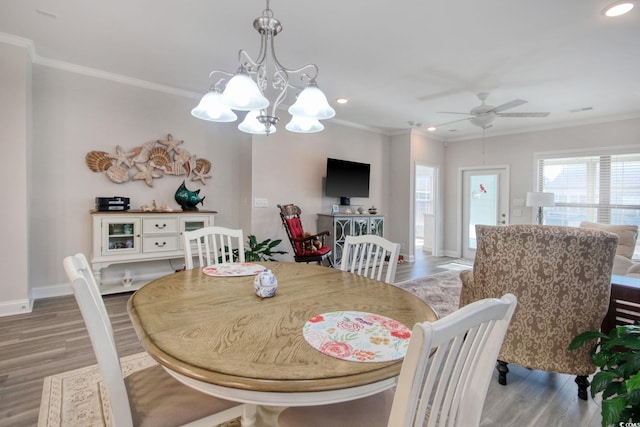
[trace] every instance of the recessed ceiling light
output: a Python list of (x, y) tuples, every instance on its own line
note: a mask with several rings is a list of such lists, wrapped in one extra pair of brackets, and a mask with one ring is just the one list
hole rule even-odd
[(612, 17), (616, 17), (625, 14), (631, 10), (632, 10), (635, 4), (635, 1), (620, 1), (611, 4), (606, 7), (602, 12), (605, 16)]
[(339, 104), (345, 104), (349, 102), (350, 101), (346, 98), (340, 97), (341, 98), (336, 98), (336, 102)]
[(431, 132), (432, 132), (436, 130), (436, 127), (432, 126), (430, 126), (426, 129)]

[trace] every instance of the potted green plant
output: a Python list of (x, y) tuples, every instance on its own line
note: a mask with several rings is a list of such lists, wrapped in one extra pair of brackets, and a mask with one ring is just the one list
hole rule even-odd
[(255, 235), (248, 235), (248, 245), (245, 249), (245, 261), (249, 262), (262, 261), (278, 261), (272, 256), (279, 254), (286, 254), (286, 251), (276, 250), (275, 249), (282, 241), (281, 239), (271, 240), (272, 239), (267, 239), (259, 243)]
[(576, 336), (569, 345), (569, 350), (574, 350), (595, 339), (599, 340), (591, 351), (591, 362), (600, 369), (595, 375), (591, 384), (591, 394), (593, 398), (598, 393), (602, 392), (602, 401), (601, 410), (603, 427), (612, 425), (616, 426), (640, 422), (640, 324), (620, 326), (612, 330), (608, 335), (597, 331), (586, 331)]
[[(272, 240), (268, 239), (258, 243), (255, 235), (249, 235), (247, 241), (248, 246), (244, 248), (245, 258), (245, 262), (266, 261), (278, 261), (272, 256), (278, 254), (286, 254), (286, 251), (274, 250), (282, 241), (281, 239)], [(232, 250), (234, 262), (237, 262), (239, 258), (239, 252), (238, 247)], [(220, 256), (217, 261), (222, 262), (222, 258)], [(228, 251), (228, 247), (226, 245), (224, 250)]]

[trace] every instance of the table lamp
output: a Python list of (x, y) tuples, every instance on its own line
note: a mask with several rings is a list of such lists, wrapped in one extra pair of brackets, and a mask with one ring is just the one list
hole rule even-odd
[(551, 207), (555, 205), (554, 198), (554, 193), (546, 192), (528, 192), (526, 199), (526, 206), (531, 207), (538, 208), (537, 217), (537, 222), (539, 225), (543, 225), (543, 207)]

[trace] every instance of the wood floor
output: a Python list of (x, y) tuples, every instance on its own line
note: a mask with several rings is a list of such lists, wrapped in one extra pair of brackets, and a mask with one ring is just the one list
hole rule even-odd
[[(72, 296), (61, 297), (37, 300), (32, 313), (0, 318), (0, 426), (37, 426), (43, 379), (47, 376), (97, 363), (78, 308)], [(483, 414), (482, 426), (493, 427), (583, 426), (595, 427), (600, 426), (600, 411), (599, 402), (579, 400), (573, 377), (510, 366), (507, 387), (498, 385), (496, 377), (491, 385)], [(113, 325), (120, 357), (143, 351), (126, 313), (126, 304), (130, 294), (117, 294), (103, 297)], [(420, 257), (416, 262), (399, 264), (395, 280), (402, 281), (448, 270), (437, 267), (450, 262), (450, 258)]]

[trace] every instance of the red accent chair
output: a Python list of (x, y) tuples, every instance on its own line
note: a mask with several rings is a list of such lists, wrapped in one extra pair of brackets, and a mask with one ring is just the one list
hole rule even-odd
[[(330, 231), (324, 231), (311, 235), (305, 236), (304, 231), (300, 217), (301, 211), (298, 206), (291, 204), (285, 205), (277, 205), (280, 210), (280, 215), (282, 222), (294, 251), (294, 260), (297, 262), (316, 262), (323, 265), (324, 260), (327, 260), (329, 266), (333, 266), (331, 257), (332, 255), (331, 248), (325, 245), (324, 241), (325, 237), (330, 235)], [(311, 249), (312, 241), (321, 240), (322, 246), (313, 250)]]

